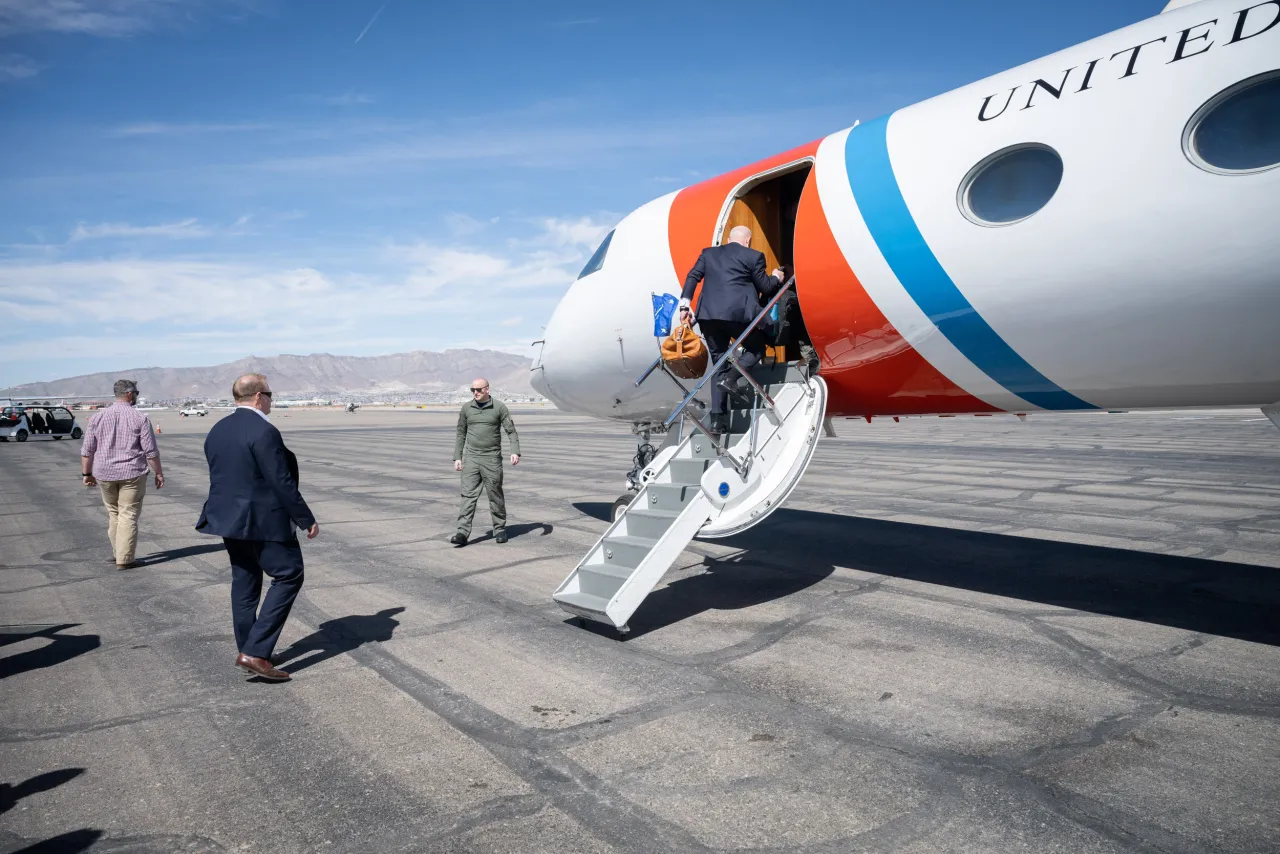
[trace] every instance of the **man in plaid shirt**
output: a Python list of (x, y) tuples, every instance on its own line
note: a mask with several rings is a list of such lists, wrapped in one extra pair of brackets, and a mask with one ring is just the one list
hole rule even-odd
[(97, 485), (109, 515), (108, 532), (117, 568), (125, 569), (140, 565), (135, 560), (138, 522), (146, 489), (146, 473), (149, 466), (154, 473), (156, 489), (162, 488), (164, 479), (153, 427), (147, 415), (137, 411), (138, 388), (133, 380), (119, 380), (114, 384), (115, 404), (94, 416), (91, 420), (82, 445), (82, 477), (86, 487)]

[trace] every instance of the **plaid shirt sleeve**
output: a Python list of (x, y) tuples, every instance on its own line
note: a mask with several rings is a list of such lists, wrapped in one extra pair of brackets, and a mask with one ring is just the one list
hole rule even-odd
[(98, 441), (96, 431), (97, 417), (96, 415), (90, 419), (83, 441), (81, 452), (81, 457), (91, 457), (96, 453)]
[(144, 429), (140, 430), (140, 445), (147, 459), (154, 459), (159, 457), (159, 453), (153, 426), (148, 416), (143, 415), (143, 425)]

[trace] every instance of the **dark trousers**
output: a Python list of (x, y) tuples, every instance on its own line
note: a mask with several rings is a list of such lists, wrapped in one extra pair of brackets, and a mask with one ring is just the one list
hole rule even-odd
[[(224, 538), (232, 570), (231, 592), (234, 632), (239, 652), (253, 657), (270, 658), (295, 599), (303, 584), (304, 570), (302, 551), (296, 538), (288, 542), (280, 542)], [(264, 573), (272, 578), (272, 584), (258, 609)]]
[[(732, 339), (736, 339), (749, 324), (735, 321), (701, 320), (698, 324), (708, 348), (712, 363), (718, 361), (730, 347)], [(728, 393), (721, 384), (722, 380), (734, 381), (740, 374), (727, 362), (712, 380), (712, 405), (711, 410), (713, 414), (726, 414), (728, 410)], [(745, 340), (736, 342), (745, 350), (738, 358), (739, 366), (748, 370), (760, 361), (764, 354), (766, 338), (758, 326)]]
[(506, 517), (502, 460), (500, 455), (469, 455), (465, 455), (461, 483), (461, 502), (456, 531), (465, 537), (470, 535), (474, 515), (482, 488), (487, 495), (494, 536), (505, 531)]

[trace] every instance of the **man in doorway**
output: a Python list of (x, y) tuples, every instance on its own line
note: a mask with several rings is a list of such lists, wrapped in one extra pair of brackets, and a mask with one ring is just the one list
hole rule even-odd
[(164, 478), (153, 426), (147, 415), (137, 411), (138, 390), (135, 381), (121, 379), (114, 384), (115, 403), (92, 417), (82, 444), (81, 457), (82, 479), (86, 487), (97, 485), (108, 514), (108, 533), (117, 569), (128, 569), (139, 565), (135, 557), (139, 519), (145, 494), (148, 466), (154, 473), (155, 488), (163, 488)]
[(473, 399), (462, 406), (458, 419), (454, 458), (455, 470), (462, 473), (461, 481), (462, 497), (456, 532), (450, 540), (453, 545), (461, 547), (467, 544), (482, 485), (487, 493), (495, 543), (502, 544), (507, 542), (501, 446), (501, 432), (506, 431), (510, 448), (510, 462), (514, 467), (520, 461), (520, 444), (514, 423), (505, 404), (490, 397), (488, 379), (476, 378), (471, 384)]
[[(232, 570), (231, 592), (234, 634), (238, 649), (235, 667), (269, 681), (288, 681), (291, 675), (273, 666), (270, 658), (304, 579), (304, 562), (295, 528), (306, 530), (308, 539), (318, 536), (320, 528), (298, 488), (299, 469), (296, 456), (285, 446), (279, 430), (269, 422), (273, 393), (264, 374), (245, 374), (236, 380), (232, 389), (237, 408), (212, 426), (204, 444), (210, 479), (210, 491), (196, 526), (197, 531), (223, 537)], [(272, 583), (259, 608), (263, 575), (271, 576)]]
[[(783, 270), (775, 269), (770, 277), (765, 274), (765, 255), (749, 247), (753, 232), (747, 226), (736, 226), (730, 231), (728, 243), (704, 249), (686, 278), (681, 297), (682, 318), (689, 319), (690, 303), (701, 280), (702, 288), (695, 318), (706, 341), (712, 362), (719, 360), (734, 342), (744, 350), (738, 361), (741, 368), (748, 370), (763, 357), (766, 340), (763, 329), (757, 328), (743, 340), (739, 340), (743, 331), (761, 310), (761, 299), (772, 298), (783, 282)], [(729, 430), (728, 395), (742, 387), (743, 380), (727, 361), (713, 379), (711, 426), (714, 433), (725, 433)]]

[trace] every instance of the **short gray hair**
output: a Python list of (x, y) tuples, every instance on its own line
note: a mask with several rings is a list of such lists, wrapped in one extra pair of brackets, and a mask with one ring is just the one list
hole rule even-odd
[(113, 389), (115, 397), (122, 398), (132, 393), (137, 392), (137, 386), (136, 381), (125, 379), (115, 381)]

